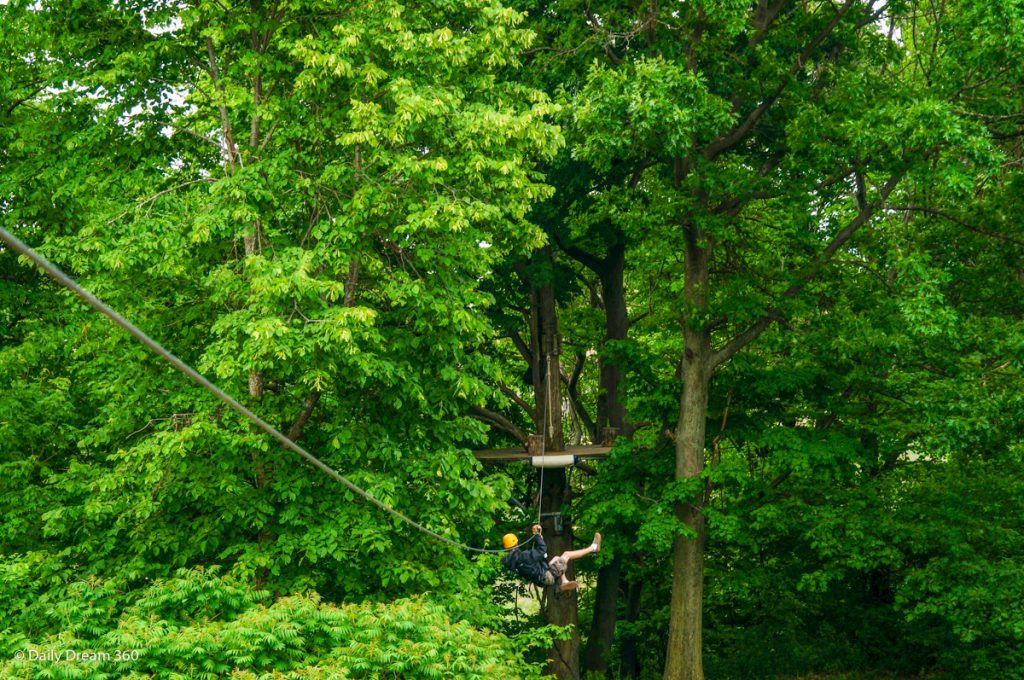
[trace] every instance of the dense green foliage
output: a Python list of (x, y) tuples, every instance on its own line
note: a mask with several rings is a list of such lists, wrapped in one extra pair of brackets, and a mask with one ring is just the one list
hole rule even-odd
[[(65, 34), (61, 3), (36, 11), (9, 4), (4, 21), (19, 22), (51, 51), (43, 81), (70, 83), (39, 102), (68, 128), (23, 137), (5, 162), (6, 221), (169, 348), (257, 407), (261, 414), (350, 473), (353, 480), (440, 530), (454, 532), (456, 521), (475, 538), (508, 494), (502, 478), (476, 479), (473, 460), (459, 444), (480, 439), (480, 426), (464, 416), (467, 405), (483, 399), (486, 358), (472, 351), (488, 329), (470, 310), (490, 303), (475, 287), (492, 255), (538, 240), (523, 218), (529, 203), (547, 192), (528, 168), (529, 157), (547, 153), (559, 138), (540, 118), (551, 109), (541, 95), (492, 75), (528, 40), (515, 13), (484, 3), (447, 18), (471, 31), (471, 40), (432, 25), (443, 6), (409, 14), (380, 4), (335, 17), (318, 6), (267, 8), (267, 15), (204, 6), (167, 8), (151, 17), (145, 5), (73, 10), (90, 21)], [(161, 575), (167, 563), (179, 566), (224, 560), (268, 586), (315, 585), (326, 593), (363, 593), (385, 587), (433, 587), (462, 580), (458, 557), (402, 533), (403, 554), (382, 570), (376, 563), (394, 552), (395, 528), (241, 424), (211, 399), (150, 360), (141, 348), (94, 316), (44, 284), (45, 297), (28, 299), (5, 326), (4, 383), (27, 387), (3, 394), (5, 484), (4, 512), (28, 512), (44, 521), (5, 526), (4, 551), (25, 553), (46, 541), (50, 568), (131, 580)], [(173, 10), (181, 27), (153, 35), (143, 29)], [(50, 124), (25, 108), (25, 128)], [(146, 88), (154, 68), (161, 71), (156, 94)], [(417, 480), (416, 495), (400, 493), (405, 480)], [(3, 268), (25, 276), (8, 252)]]
[[(683, 621), (680, 545), (698, 545), (703, 562), (703, 669), (716, 680), (837, 672), (936, 674), (979, 679), (1024, 677), (1024, 173), (1024, 9), (1017, 0), (624, 3), (570, 0), (430, 0), (420, 3), (13, 0), (0, 6), (0, 226), (15, 232), (188, 362), (375, 496), (451, 538), (486, 547), (533, 522), (538, 478), (528, 467), (480, 465), (469, 449), (509, 445), (552, 421), (541, 414), (540, 315), (559, 335), (564, 440), (594, 444), (606, 426), (620, 429), (612, 455), (569, 474), (563, 510), (577, 536), (605, 532), (603, 553), (580, 563), (580, 618), (590, 677), (702, 678), (699, 661), (665, 645), (671, 622)], [(493, 558), (468, 556), (394, 521), (299, 461), (3, 248), (0, 252), (0, 671), (2, 677), (535, 677), (553, 631), (521, 604)], [(69, 663), (14, 658), (18, 651), (136, 651), (138, 657)]]
[[(532, 11), (547, 49), (532, 53), (529, 73), (562, 102), (567, 148), (548, 172), (557, 192), (536, 217), (561, 249), (561, 329), (576, 353), (596, 348), (598, 368), (587, 362), (580, 384), (595, 385), (609, 364), (624, 369), (629, 421), (645, 424), (585, 488), (578, 503), (584, 525), (601, 526), (612, 537), (604, 564), (623, 559), (612, 671), (655, 677), (665, 665), (664, 630), (680, 611), (669, 603), (668, 574), (692, 563), (669, 558), (676, 534), (697, 535), (679, 521), (678, 505), (698, 506), (705, 526), (704, 654), (709, 677), (757, 677), (835, 669), (947, 670), (959, 677), (1010, 677), (1019, 672), (1021, 523), (1021, 341), (1022, 224), (1018, 218), (1022, 63), (1017, 56), (1023, 17), (1018, 3), (688, 3), (684, 6), (557, 1), (520, 4)], [(686, 393), (697, 381), (686, 367), (702, 351), (712, 369), (704, 430), (698, 437), (703, 473), (672, 479), (685, 459)], [(616, 262), (624, 271), (628, 337), (612, 335)], [(691, 666), (665, 678), (703, 677)], [(589, 420), (605, 425), (599, 404)]]
[[(452, 538), (493, 544), (493, 517), (505, 504), (511, 485), (503, 474), (482, 474), (465, 444), (482, 441), (482, 426), (466, 416), (469, 406), (485, 399), (487, 358), (473, 350), (488, 334), (487, 322), (471, 311), (491, 303), (476, 287), (493, 257), (537, 243), (540, 234), (523, 219), (531, 203), (551, 192), (531, 166), (559, 145), (558, 131), (541, 119), (554, 109), (543, 95), (501, 75), (530, 40), (519, 14), (490, 2), (403, 7), (396, 3), (351, 7), (340, 13), (319, 2), (231, 8), (217, 3), (12, 3), (2, 6), (4, 144), (0, 180), (4, 222), (144, 329), (372, 493)], [(37, 644), (71, 634), (57, 603), (87, 604), (79, 584), (101, 581), (115, 611), (129, 611), (151, 580), (169, 577), (177, 568), (221, 564), (230, 575), (276, 595), (312, 589), (331, 599), (388, 599), (429, 589), (449, 593), (476, 589), (476, 568), (461, 555), (397, 524), (255, 433), (245, 423), (4, 251), (0, 253), (3, 308), (0, 331), (0, 543), (5, 581), (2, 631)], [(399, 607), (395, 620), (415, 620)]]
[(0, 672), (6, 678), (217, 678), (233, 672), (232, 677), (254, 680), (261, 678), (362, 678), (395, 677), (488, 679), (500, 675), (511, 680), (541, 677), (536, 670), (520, 662), (520, 649), (504, 637), (479, 632), (464, 622), (452, 622), (443, 608), (420, 599), (400, 600), (391, 603), (333, 606), (314, 596), (296, 595), (269, 601), (269, 594), (212, 573), (181, 571), (171, 579), (158, 581), (141, 592), (133, 604), (123, 612), (116, 607), (117, 595), (102, 585), (78, 584), (55, 612), (65, 620), (61, 635), (40, 646), (20, 644), (23, 658), (0, 662)]

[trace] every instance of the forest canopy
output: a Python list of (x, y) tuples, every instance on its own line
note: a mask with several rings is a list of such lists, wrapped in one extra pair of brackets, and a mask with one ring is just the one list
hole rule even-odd
[[(665, 678), (1024, 678), (1024, 202), (1024, 5), (1014, 0), (689, 0), (677, 4), (514, 0), (336, 3), (319, 0), (7, 0), (0, 9), (0, 227), (16, 235), (221, 388), (372, 496), (453, 542), (500, 552), (503, 533), (526, 536), (538, 520), (552, 556), (605, 535), (600, 553), (571, 564), (576, 591), (526, 589), (490, 554), (461, 550), (384, 513), (282, 447), (3, 245), (0, 254), (0, 677)], [(548, 455), (577, 452), (573, 465), (547, 468), (485, 458), (481, 450), (519, 458), (539, 446)]]

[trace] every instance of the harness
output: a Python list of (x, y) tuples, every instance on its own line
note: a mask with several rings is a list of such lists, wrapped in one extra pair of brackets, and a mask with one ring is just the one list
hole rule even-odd
[(504, 566), (526, 580), (542, 588), (552, 585), (546, 581), (547, 574), (551, 574), (552, 583), (558, 580), (545, 559), (524, 559), (524, 554), (518, 547), (502, 557), (501, 561)]

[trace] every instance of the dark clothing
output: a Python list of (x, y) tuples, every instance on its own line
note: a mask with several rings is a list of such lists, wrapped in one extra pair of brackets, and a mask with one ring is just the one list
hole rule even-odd
[(539, 586), (543, 587), (550, 584), (551, 577), (546, 576), (550, 570), (548, 565), (546, 545), (542, 536), (537, 534), (532, 542), (533, 547), (520, 546), (515, 548), (502, 557), (502, 564), (522, 578)]

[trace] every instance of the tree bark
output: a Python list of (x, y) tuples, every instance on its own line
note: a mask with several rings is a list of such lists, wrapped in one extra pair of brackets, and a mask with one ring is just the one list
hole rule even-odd
[[(579, 656), (581, 641), (578, 626), (578, 600), (576, 591), (561, 592), (556, 585), (549, 590), (545, 614), (549, 624), (572, 627), (572, 636), (565, 640), (556, 640), (549, 654), (548, 672), (560, 680), (580, 680)], [(553, 468), (545, 470), (541, 508), (544, 515), (541, 523), (550, 558), (573, 548), (572, 518), (562, 515), (561, 531), (557, 530), (555, 513), (559, 513), (567, 500), (568, 483), (565, 468)], [(574, 580), (573, 565), (570, 561), (567, 577)]]
[(676, 463), (675, 478), (677, 482), (693, 481), (693, 496), (689, 502), (679, 502), (676, 507), (677, 517), (692, 533), (675, 537), (673, 547), (673, 573), (669, 633), (664, 680), (703, 680), (702, 642), (703, 553), (705, 542), (705, 525), (698, 481), (704, 467), (705, 449), (705, 433), (710, 379), (713, 366), (710, 332), (696, 322), (707, 304), (708, 266), (712, 244), (711, 239), (692, 225), (684, 225), (686, 248), (684, 293), (685, 312), (681, 320), (684, 338), (684, 350), (680, 365), (683, 384), (675, 441)]
[[(637, 648), (637, 636), (631, 632), (621, 638), (619, 674), (621, 678), (639, 679), (641, 670)], [(625, 582), (626, 600), (626, 621), (634, 624), (639, 617), (641, 609), (642, 586), (644, 582), (638, 581)]]
[[(535, 368), (536, 402), (538, 406), (538, 429), (544, 434), (545, 450), (552, 453), (564, 450), (562, 422), (561, 377), (559, 360), (560, 346), (554, 285), (550, 278), (535, 290), (534, 325)], [(572, 626), (572, 636), (566, 640), (557, 640), (549, 653), (549, 672), (560, 680), (580, 680), (579, 655), (581, 640), (578, 628), (578, 604), (576, 591), (562, 592), (556, 586), (550, 590), (545, 613), (549, 623), (561, 626)], [(567, 474), (563, 467), (537, 471), (543, 483), (540, 502), (543, 530), (550, 557), (572, 549), (572, 525), (570, 517), (561, 516), (560, 532), (556, 520), (568, 498)], [(542, 256), (552, 257), (549, 248), (542, 251)], [(568, 578), (573, 578), (571, 563)]]
[[(536, 322), (535, 336), (537, 340), (534, 344), (537, 354), (535, 364), (540, 370), (534, 369), (537, 398), (536, 403), (540, 408), (538, 425), (540, 433), (545, 436), (546, 451), (564, 451), (564, 441), (562, 427), (561, 374), (559, 355), (561, 351), (554, 286), (553, 281), (549, 280), (535, 290), (536, 308), (535, 316)], [(545, 255), (550, 259), (550, 249), (545, 249)]]
[[(617, 603), (621, 570), (621, 558), (617, 556), (612, 563), (598, 570), (594, 613), (583, 658), (583, 670), (596, 673), (606, 673), (608, 669), (608, 655), (614, 634), (617, 614)], [(601, 279), (606, 319), (606, 342), (626, 340), (628, 331), (628, 313), (626, 302), (624, 281), (625, 247), (620, 243), (610, 248), (601, 270)], [(622, 368), (613, 361), (602, 360), (600, 364), (597, 433), (606, 427), (617, 429), (620, 433), (625, 432), (625, 407), (622, 399), (624, 395), (620, 389), (623, 378)]]
[[(676, 536), (673, 546), (673, 577), (669, 636), (664, 680), (703, 680), (701, 647), (702, 638), (703, 554), (705, 542), (705, 522), (699, 496), (695, 495), (691, 501), (677, 503), (676, 516), (693, 532), (693, 536)], [(685, 355), (683, 361), (684, 388), (680, 403), (680, 415), (676, 435), (676, 481), (698, 479), (703, 471), (705, 430), (709, 390), (710, 344), (704, 332), (687, 330)]]
[(609, 665), (609, 655), (617, 618), (617, 605), (622, 561), (621, 556), (616, 556), (611, 563), (599, 569), (595, 596), (594, 615), (582, 661), (584, 671), (594, 673), (607, 673)]
[[(531, 332), (530, 344), (531, 372), (535, 393), (534, 421), (537, 431), (543, 435), (546, 453), (565, 451), (562, 425), (561, 372), (559, 358), (561, 348), (553, 277), (547, 276), (532, 286), (530, 318)], [(548, 589), (544, 614), (550, 624), (573, 627), (569, 640), (557, 640), (549, 651), (548, 672), (560, 680), (580, 680), (579, 655), (581, 641), (578, 629), (578, 603), (575, 591), (562, 593), (557, 587)], [(570, 517), (562, 517), (560, 522), (556, 522), (569, 497), (568, 479), (565, 468), (541, 469), (537, 472), (542, 525), (549, 558), (572, 549), (572, 525)], [(534, 252), (534, 257), (552, 262), (551, 246)], [(572, 578), (571, 562), (568, 577)]]
[[(625, 250), (623, 244), (616, 244), (610, 248), (600, 273), (604, 303), (606, 327), (605, 342), (626, 340), (628, 331), (628, 313), (626, 305), (624, 280)], [(620, 432), (624, 432), (625, 410), (619, 392), (623, 376), (621, 367), (613, 361), (602, 359), (600, 364), (599, 391), (597, 410), (597, 431), (604, 427), (618, 428)]]

